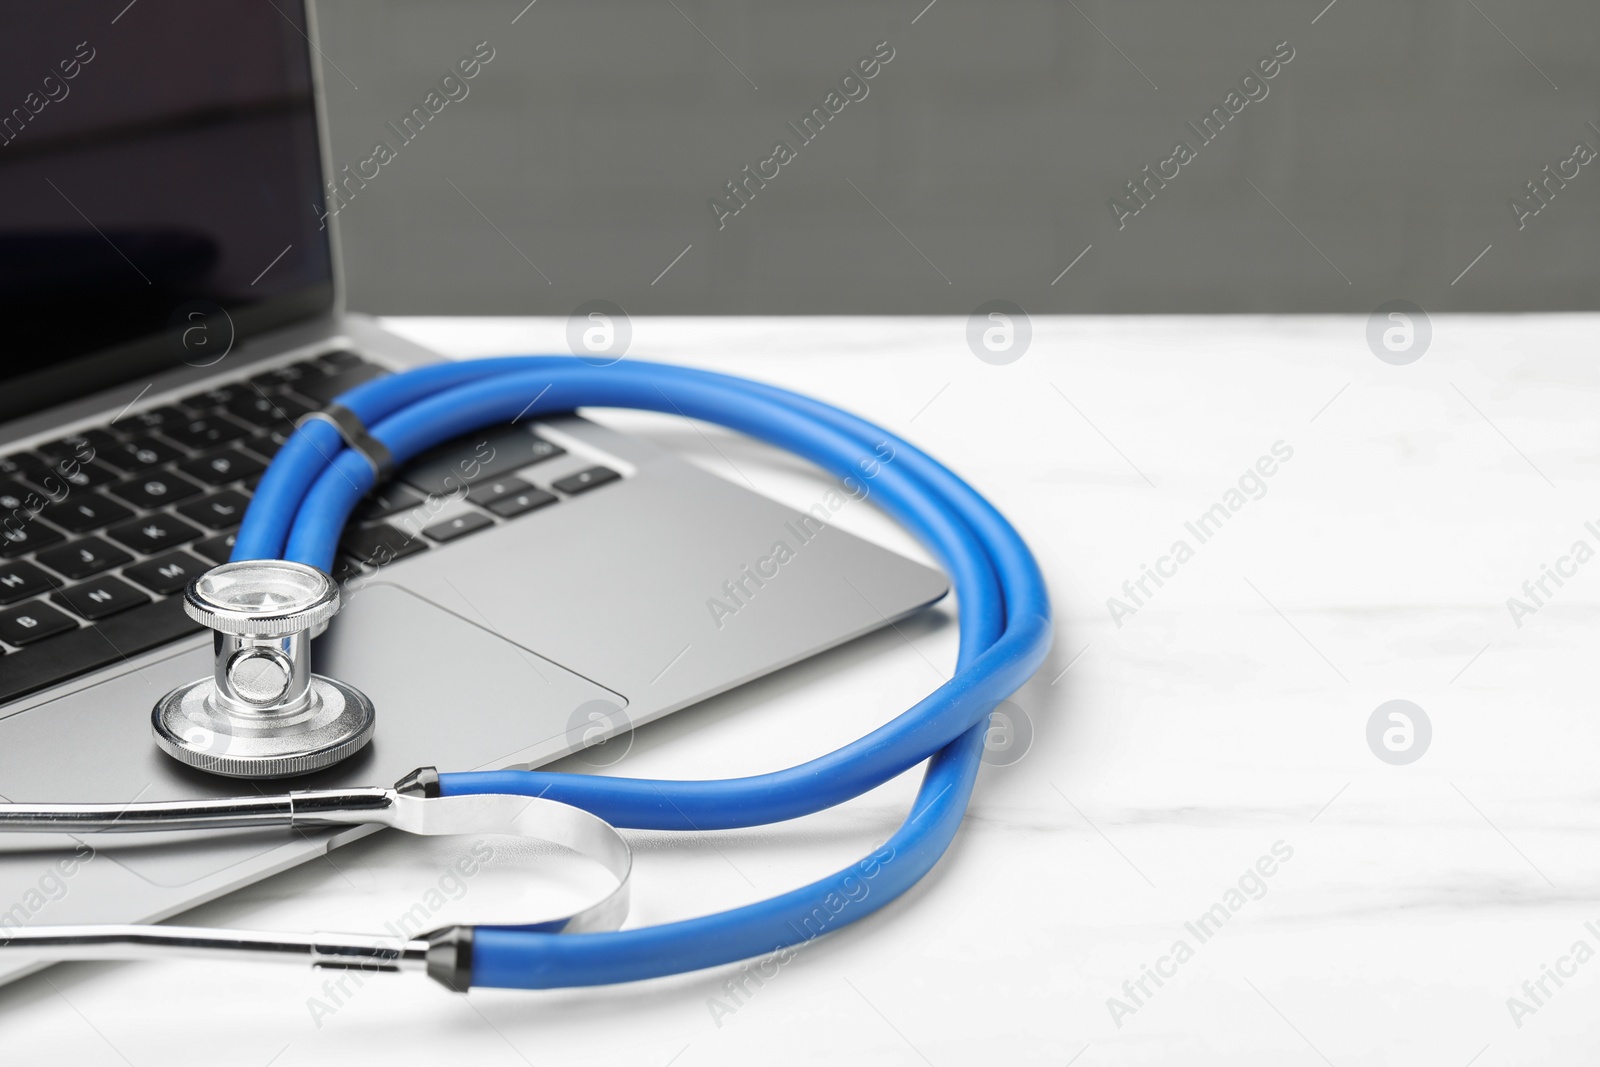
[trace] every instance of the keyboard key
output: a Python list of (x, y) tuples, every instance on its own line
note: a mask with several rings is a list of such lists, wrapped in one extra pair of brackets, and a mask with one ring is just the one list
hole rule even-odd
[[(37, 601), (0, 613), (0, 639), (17, 646), (23, 646), (46, 637), (77, 628), (75, 621), (47, 603)], [(8, 660), (6, 665), (9, 670), (12, 662)]]
[(186, 396), (181, 401), (184, 406), (198, 412), (208, 412), (227, 405), (247, 393), (254, 392), (247, 384), (235, 383), (217, 387), (203, 392)]
[(130, 509), (96, 492), (73, 494), (62, 502), (46, 508), (40, 513), (52, 523), (74, 533), (84, 533), (132, 516)]
[(189, 421), (195, 416), (191, 413), (175, 405), (169, 405), (127, 415), (112, 426), (135, 433), (142, 433), (161, 430), (167, 427)]
[(221, 414), (211, 414), (162, 427), (161, 432), (164, 436), (186, 447), (197, 450), (209, 449), (247, 435), (249, 431), (247, 427)]
[(8, 521), (0, 524), (0, 557), (9, 558), (64, 542), (65, 538), (60, 532), (35, 519), (30, 521), (19, 523)]
[(249, 384), (270, 392), (291, 386), (308, 376), (318, 376), (322, 374), (322, 370), (310, 361), (302, 361), (271, 370), (250, 379)]
[(356, 365), (365, 365), (365, 360), (356, 353), (344, 350), (322, 354), (315, 361), (331, 371), (343, 370)]
[(375, 488), (358, 506), (353, 516), (355, 522), (362, 523), (379, 519), (416, 506), (424, 502), (426, 498), (423, 494), (400, 482), (389, 482)]
[(109, 490), (120, 498), (141, 508), (153, 509), (190, 498), (201, 492), (201, 486), (181, 475), (169, 472), (157, 472), (146, 476), (129, 479), (112, 486)]
[(491, 512), (503, 518), (511, 518), (558, 501), (556, 495), (531, 487), (522, 491), (499, 496), (485, 505)]
[(124, 569), (122, 575), (157, 593), (165, 595), (174, 594), (184, 589), (189, 580), (210, 569), (212, 565), (185, 552), (176, 551)]
[(367, 381), (387, 375), (387, 370), (371, 364), (360, 364), (329, 374), (308, 373), (290, 386), (297, 393), (314, 401), (320, 406), (328, 404), (341, 394)]
[(106, 577), (54, 593), (52, 599), (92, 622), (150, 601), (149, 595), (114, 577)]
[(204, 539), (191, 547), (192, 550), (212, 563), (218, 565), (229, 561), (236, 539), (236, 531)]
[(25, 561), (0, 562), (0, 604), (8, 604), (51, 588), (55, 584), (45, 573), (33, 564)]
[(423, 532), (427, 537), (440, 542), (447, 542), (493, 525), (493, 521), (480, 513), (467, 513), (425, 528)]
[(159, 514), (132, 520), (109, 528), (106, 532), (109, 537), (127, 547), (142, 554), (153, 555), (202, 536), (202, 531), (181, 519), (172, 516)]
[(123, 433), (108, 427), (102, 428), (92, 428), (81, 432), (80, 436), (98, 453), (106, 450), (120, 443), (124, 437)]
[(61, 458), (65, 457), (74, 456), (80, 447), (87, 450), (92, 447), (87, 442), (77, 435), (70, 436), (36, 446), (36, 451), (52, 463)]
[(380, 567), (399, 559), (427, 550), (427, 543), (389, 524), (381, 523), (374, 526), (347, 531), (340, 548), (343, 552), (370, 566)]
[(128, 440), (120, 441), (103, 451), (98, 458), (128, 474), (135, 474), (159, 465), (181, 458), (182, 454), (176, 449), (149, 435), (142, 435)]
[(59, 500), (70, 494), (73, 490), (93, 488), (109, 484), (119, 476), (112, 469), (100, 463), (69, 458), (59, 460), (51, 467), (37, 469), (26, 473), (24, 477), (29, 483), (44, 491), (50, 498)]
[(508, 495), (528, 490), (533, 487), (521, 479), (513, 477), (507, 477), (482, 481), (473, 485), (467, 497), (472, 503), (487, 507), (493, 501)]
[(220, 486), (259, 474), (266, 469), (266, 463), (235, 446), (231, 445), (179, 464), (178, 469), (187, 475), (211, 486)]
[(311, 405), (285, 393), (264, 393), (251, 389), (223, 407), (230, 416), (261, 429), (279, 429), (292, 430), (298, 418), (314, 409)]
[(492, 478), (496, 478), (565, 452), (560, 447), (535, 435), (527, 427), (507, 425), (483, 432), (458, 437), (419, 456), (399, 472), (399, 478), (416, 488), (433, 495), (459, 495), (464, 486)]
[(40, 510), (48, 503), (47, 498), (38, 491), (9, 479), (0, 478), (0, 511), (9, 512), (25, 512), (30, 513)]
[(198, 632), (205, 629), (185, 615), (182, 598), (172, 598), (118, 613), (92, 627), (79, 628), (41, 642), (4, 659), (4, 669), (0, 671), (0, 703), (22, 696)]
[(37, 452), (54, 462), (70, 457), (80, 460), (90, 460), (98, 458), (98, 454), (116, 446), (119, 442), (118, 437), (107, 430), (95, 428), (75, 434), (38, 446)]
[(561, 492), (570, 495), (577, 494), (621, 478), (618, 473), (608, 468), (596, 466), (553, 482), (552, 487)]
[(364, 573), (364, 569), (361, 563), (348, 556), (341, 555), (335, 559), (331, 575), (337, 582), (344, 583)]
[(178, 506), (175, 510), (183, 516), (212, 530), (221, 530), (239, 526), (250, 499), (242, 493), (232, 490), (224, 490), (199, 500)]
[(98, 538), (85, 538), (77, 541), (38, 553), (35, 558), (40, 563), (69, 579), (75, 580), (87, 578), (131, 561), (134, 557)]
[(270, 460), (288, 439), (290, 432), (280, 430), (276, 430), (265, 434), (259, 434), (240, 443), (246, 447), (252, 452)]
[(7, 479), (13, 479), (31, 470), (45, 467), (49, 465), (42, 457), (30, 452), (23, 452), (0, 457), (0, 478)]

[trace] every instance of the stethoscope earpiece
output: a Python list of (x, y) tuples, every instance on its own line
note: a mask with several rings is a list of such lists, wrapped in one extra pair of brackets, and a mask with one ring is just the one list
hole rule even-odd
[[(616, 883), (582, 910), (521, 928), (546, 933), (591, 933), (617, 930), (628, 916), (632, 856), (625, 839), (604, 820), (584, 810), (547, 799), (506, 794), (442, 795), (437, 771), (430, 767), (411, 772), (393, 787), (314, 790), (234, 798), (104, 804), (46, 804), (0, 803), (0, 833), (129, 833), (289, 827), (304, 831), (365, 825), (384, 826), (418, 836), (509, 835), (560, 846), (601, 865)], [(0, 943), (0, 953), (51, 960), (159, 959), (172, 957), (227, 958), (268, 962), (303, 962), (319, 968), (424, 973), (450, 988), (464, 992), (470, 984), (475, 927), (454, 924), (403, 940), (391, 935), (265, 932), (166, 925), (88, 924), (11, 929)]]

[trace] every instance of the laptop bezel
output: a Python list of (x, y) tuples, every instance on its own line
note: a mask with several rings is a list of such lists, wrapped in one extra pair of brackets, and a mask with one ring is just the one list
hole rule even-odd
[[(36, 416), (63, 408), (78, 408), (86, 397), (119, 393), (128, 382), (177, 374), (194, 365), (175, 358), (170, 330), (71, 358), (66, 366), (49, 368), (8, 382), (4, 393), (25, 399), (11, 408), (0, 400), (0, 442), (16, 437), (11, 424), (19, 420), (36, 425)], [(299, 332), (296, 328), (321, 320), (336, 325), (345, 314), (345, 292), (341, 243), (337, 218), (331, 213), (324, 218), (325, 245), (329, 264), (328, 283), (315, 285), (276, 299), (269, 307), (251, 306), (226, 313), (231, 327), (228, 354), (248, 350), (259, 358), (273, 353), (262, 342), (283, 331)], [(305, 51), (310, 80), (319, 196), (324, 195), (332, 159), (315, 0), (293, 0), (303, 16)], [(61, 381), (91, 381), (90, 388), (74, 390), (52, 386)], [(104, 369), (115, 366), (126, 369), (114, 382), (104, 380)], [(214, 366), (236, 368), (241, 360), (223, 358)], [(28, 394), (46, 394), (42, 406)], [(212, 375), (203, 372), (192, 380), (204, 380)], [(316, 210), (316, 204), (306, 204), (307, 210)]]

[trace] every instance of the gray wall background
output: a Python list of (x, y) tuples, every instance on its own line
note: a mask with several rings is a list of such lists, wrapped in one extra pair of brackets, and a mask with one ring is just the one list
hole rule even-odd
[[(321, 0), (319, 18), (335, 164), (357, 163), (453, 66), (483, 40), (496, 52), (463, 100), (450, 104), (339, 213), (351, 307), (372, 312), (566, 314), (590, 299), (611, 299), (631, 313), (968, 313), (987, 299), (1009, 299), (1031, 312), (1368, 312), (1389, 299), (1411, 299), (1430, 311), (1588, 309), (1600, 306), (1600, 165), (1584, 166), (1521, 231), (1506, 201), (1584, 142), (1600, 150), (1600, 6), (1575, 0), (1346, 0), (1281, 3), (1184, 0), (915, 0), (787, 3), (770, 0), (491, 0)], [(1257, 60), (1287, 39), (1296, 58), (1121, 231), (1106, 202), (1183, 138)], [(857, 60), (887, 39), (896, 55), (815, 141), (803, 147), (785, 126), (815, 108)], [(799, 155), (720, 231), (706, 202), (783, 138)]]

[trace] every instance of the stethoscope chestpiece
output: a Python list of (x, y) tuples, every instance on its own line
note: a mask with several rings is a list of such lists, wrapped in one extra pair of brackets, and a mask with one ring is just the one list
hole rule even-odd
[(308, 565), (282, 560), (253, 560), (225, 563), (192, 579), (184, 596), (185, 613), (214, 631), (214, 675), (173, 689), (155, 705), (151, 723), (158, 747), (181, 762), (208, 772), (231, 777), (272, 778), (299, 775), (333, 765), (364, 747), (372, 737), (375, 713), (369, 698), (349, 685), (311, 672), (310, 645), (340, 608), (339, 586), (328, 574)]

